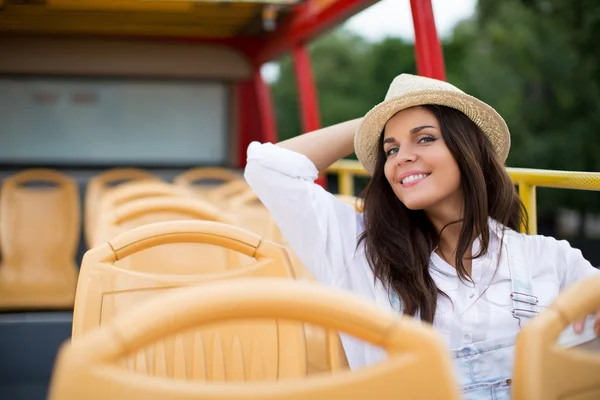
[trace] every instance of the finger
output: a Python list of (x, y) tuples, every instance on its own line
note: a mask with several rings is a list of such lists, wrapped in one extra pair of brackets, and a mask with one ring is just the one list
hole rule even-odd
[(584, 329), (585, 325), (585, 318), (582, 319), (577, 321), (573, 323), (573, 328), (575, 333), (578, 334), (582, 333)]
[(596, 312), (594, 326), (594, 331), (597, 336), (600, 336), (600, 310), (599, 310)]

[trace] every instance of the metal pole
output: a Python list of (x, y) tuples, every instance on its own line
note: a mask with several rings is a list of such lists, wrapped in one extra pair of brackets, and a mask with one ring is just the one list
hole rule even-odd
[[(292, 52), (297, 82), (302, 129), (305, 133), (319, 129), (321, 125), (316, 86), (314, 80), (310, 59), (310, 55), (304, 44), (300, 44), (293, 47)], [(319, 185), (326, 187), (326, 181), (322, 175), (316, 180)]]
[(410, 0), (415, 33), (415, 47), (417, 71), (419, 75), (442, 80), (446, 79), (442, 49), (440, 41), (437, 34), (431, 0)]

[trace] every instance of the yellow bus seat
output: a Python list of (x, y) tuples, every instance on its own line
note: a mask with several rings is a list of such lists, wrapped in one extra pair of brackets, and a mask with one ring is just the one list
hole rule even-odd
[[(171, 288), (202, 284), (216, 280), (231, 279), (246, 276), (272, 276), (291, 279), (293, 274), (287, 253), (279, 246), (238, 227), (213, 221), (186, 220), (153, 223), (129, 230), (90, 250), (84, 256), (77, 288), (73, 320), (73, 338), (77, 338), (82, 333), (105, 323), (131, 306), (155, 296)], [(235, 265), (225, 270), (215, 269), (194, 274), (177, 274), (177, 265), (170, 263), (162, 266), (162, 270), (158, 271), (158, 266), (152, 266), (153, 272), (145, 271), (141, 265), (137, 271), (129, 269), (128, 259), (146, 250), (165, 245), (182, 243), (195, 244), (210, 244), (232, 250), (254, 259), (254, 263), (247, 265)]]
[(191, 197), (192, 193), (186, 189), (169, 183), (158, 181), (135, 181), (120, 185), (108, 192), (101, 200), (99, 213), (109, 208), (117, 206), (136, 199), (152, 197), (165, 197), (176, 196)]
[[(187, 170), (174, 178), (174, 184), (188, 188), (201, 198), (206, 198), (209, 192), (222, 185), (234, 181), (243, 180), (241, 175), (230, 169), (219, 167), (198, 167)], [(197, 184), (203, 181), (206, 182), (202, 185)], [(215, 182), (219, 182), (216, 186)]]
[(251, 189), (245, 180), (234, 180), (236, 181), (231, 181), (214, 188), (206, 193), (206, 198), (214, 204), (224, 209), (229, 209), (229, 204), (233, 198)]
[[(101, 199), (96, 212), (97, 218), (96, 227), (102, 223), (97, 220), (103, 218), (107, 211), (113, 208), (131, 201), (144, 198), (159, 197), (193, 197), (193, 194), (185, 188), (161, 181), (133, 181), (118, 186), (108, 191)], [(91, 234), (90, 243), (92, 247), (98, 243), (96, 236), (97, 228)]]
[[(282, 280), (294, 278), (286, 253), (280, 246), (261, 239), (249, 232), (233, 226), (217, 222), (187, 220), (154, 223), (130, 230), (114, 238), (110, 242), (86, 252), (78, 281), (73, 320), (72, 338), (77, 341), (84, 333), (111, 322), (114, 318), (135, 306), (171, 290), (186, 286), (204, 285), (211, 282), (244, 277), (276, 277)], [(215, 272), (188, 274), (175, 274), (171, 271), (177, 267), (173, 264), (164, 264), (162, 273), (153, 273), (120, 267), (122, 262), (144, 250), (173, 243), (212, 244), (239, 252), (256, 260), (253, 264), (235, 267)], [(142, 373), (164, 373), (171, 376), (193, 358), (186, 358), (186, 354), (175, 350), (176, 343), (180, 343), (180, 336), (154, 346), (135, 360), (129, 367)], [(266, 333), (260, 325), (249, 331)], [(203, 362), (204, 354), (198, 353), (199, 362)], [(220, 348), (220, 344), (215, 342), (215, 347)], [(192, 332), (191, 337), (197, 334)]]
[[(80, 334), (97, 326), (102, 319), (110, 318), (119, 312), (166, 289), (181, 286), (200, 284), (214, 280), (237, 278), (241, 276), (276, 276), (293, 280), (294, 275), (287, 252), (280, 246), (261, 239), (250, 232), (230, 225), (201, 221), (170, 221), (134, 228), (87, 252), (82, 263), (76, 298), (73, 322), (73, 337), (77, 338)], [(224, 270), (224, 262), (216, 263), (218, 267), (201, 273), (190, 274), (180, 273), (190, 271), (189, 263), (197, 255), (173, 254), (174, 261), (159, 264), (153, 261), (146, 263), (128, 261), (147, 251), (174, 245), (203, 246), (208, 242), (240, 254), (240, 261)], [(306, 335), (310, 373), (343, 369), (348, 365), (337, 333), (327, 333), (306, 325)], [(143, 247), (137, 247), (136, 251), (127, 253), (127, 257), (114, 258), (114, 241), (120, 242), (122, 236), (129, 237), (134, 234), (145, 239)], [(239, 248), (240, 243), (249, 243), (263, 252), (254, 254), (251, 247)], [(250, 265), (245, 259), (250, 257), (258, 261)], [(184, 259), (183, 269), (178, 262)], [(191, 236), (185, 232), (196, 232)], [(198, 264), (205, 266), (205, 261)]]
[(90, 179), (86, 189), (84, 207), (84, 228), (86, 240), (88, 248), (92, 247), (91, 239), (95, 228), (95, 224), (97, 217), (97, 210), (100, 200), (106, 191), (118, 183), (124, 183), (128, 181), (147, 180), (160, 180), (150, 173), (141, 169), (133, 168), (114, 168), (106, 171)]
[(80, 201), (76, 182), (68, 176), (50, 169), (31, 169), (13, 175), (4, 180), (0, 202), (0, 236), (3, 258), (0, 268), (0, 309), (6, 310), (51, 309), (71, 309), (73, 305), (78, 271), (75, 262), (75, 258), (80, 236)]
[[(517, 337), (512, 395), (514, 400), (585, 400), (600, 399), (600, 353), (575, 347), (569, 349), (556, 341), (565, 329), (572, 329), (572, 323), (600, 309), (600, 276), (595, 276), (576, 283), (564, 290), (550, 306), (523, 328)], [(587, 325), (594, 323), (588, 317)]]
[[(255, 233), (284, 247), (288, 253), (295, 276), (297, 280), (317, 281), (303, 264), (279, 230), (268, 210), (260, 201), (252, 190), (248, 189), (231, 200), (229, 208), (238, 221), (238, 225)], [(309, 365), (312, 373), (341, 369), (347, 367), (347, 360), (343, 351), (339, 333), (331, 331), (326, 331), (321, 327), (306, 325), (306, 338), (309, 349)], [(332, 359), (328, 358), (332, 351), (336, 351), (337, 355)]]
[[(183, 220), (201, 220), (214, 221), (233, 225), (233, 220), (221, 210), (209, 203), (193, 197), (163, 197), (161, 198), (144, 198), (131, 201), (106, 211), (106, 215), (102, 217), (98, 229), (96, 246), (109, 241), (114, 237), (131, 229), (157, 222)], [(173, 243), (147, 249), (130, 256), (121, 262), (121, 267), (136, 271), (142, 271), (152, 273), (165, 273), (165, 265), (170, 265), (169, 274), (188, 274), (214, 272), (222, 271), (236, 266), (250, 263), (254, 259), (242, 255), (238, 252), (221, 247), (208, 244), (188, 243)]]
[(242, 193), (232, 197), (228, 205), (229, 211), (234, 214), (239, 224), (242, 228), (247, 229), (266, 239), (279, 243), (283, 241), (281, 233), (275, 223), (268, 210), (260, 201), (255, 193), (251, 189), (247, 189)]
[[(257, 399), (266, 400), (348, 400), (388, 400), (417, 399), (458, 400), (459, 395), (448, 350), (437, 333), (429, 325), (385, 311), (352, 294), (326, 288), (314, 283), (262, 278), (219, 282), (201, 287), (180, 289), (156, 298), (121, 315), (107, 325), (61, 347), (50, 386), (49, 400), (101, 399), (126, 400), (135, 398), (149, 400), (243, 400)], [(302, 378), (305, 365), (304, 349), (297, 328), (298, 322), (305, 322), (344, 332), (359, 339), (382, 347), (388, 353), (388, 358), (374, 365), (351, 371)], [(193, 356), (181, 368), (150, 376), (125, 370), (124, 365), (170, 337), (180, 337), (173, 351)], [(214, 325), (229, 327), (234, 321), (241, 325), (210, 337)], [(239, 330), (252, 323), (262, 324), (265, 332)], [(197, 365), (195, 354), (202, 354), (206, 361)], [(204, 328), (202, 336), (184, 336)]]
[(234, 197), (231, 201), (228, 208), (236, 219), (239, 226), (243, 228), (251, 231), (258, 235), (281, 245), (286, 248), (290, 256), (295, 272), (296, 277), (300, 279), (315, 280), (305, 267), (302, 264), (300, 260), (291, 248), (281, 233), (267, 208), (262, 204), (254, 192), (250, 188), (241, 194)]

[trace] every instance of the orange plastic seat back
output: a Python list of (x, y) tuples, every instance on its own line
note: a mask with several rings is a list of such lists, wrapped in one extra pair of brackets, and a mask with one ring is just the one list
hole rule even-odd
[(251, 189), (250, 188), (246, 181), (241, 179), (239, 180), (231, 181), (223, 184), (217, 187), (212, 189), (205, 194), (207, 199), (216, 205), (220, 207), (225, 209), (229, 209), (229, 203), (238, 196)]
[(253, 232), (260, 236), (280, 244), (283, 240), (281, 233), (275, 223), (268, 210), (260, 201), (254, 192), (250, 188), (242, 193), (235, 196), (231, 199), (228, 205), (229, 210), (234, 214), (240, 226)]
[(250, 188), (241, 194), (236, 196), (230, 201), (228, 209), (236, 218), (238, 225), (255, 233), (267, 239), (275, 242), (285, 247), (290, 256), (296, 277), (300, 279), (315, 280), (315, 279), (302, 264), (299, 258), (293, 251), (280, 231), (267, 208), (262, 204), (254, 192)]
[[(571, 285), (543, 312), (529, 323), (518, 335), (516, 348), (513, 393), (513, 400), (591, 400), (600, 398), (600, 353), (587, 351), (581, 348), (567, 348), (556, 342), (564, 329), (572, 329), (570, 324), (600, 309), (600, 276), (595, 276)], [(587, 323), (590, 329), (593, 322), (589, 317)]]
[(126, 183), (120, 185), (107, 191), (100, 201), (96, 212), (97, 218), (93, 232), (91, 232), (90, 247), (93, 247), (102, 242), (96, 235), (99, 225), (105, 225), (105, 221), (100, 221), (107, 212), (121, 205), (134, 200), (146, 198), (173, 197), (192, 197), (192, 193), (186, 189), (169, 183), (158, 181), (135, 181)]
[[(263, 205), (252, 190), (248, 189), (241, 194), (233, 198), (229, 204), (229, 208), (236, 218), (240, 226), (277, 243), (284, 247), (288, 253), (296, 279), (311, 281), (317, 281), (303, 264), (281, 233), (267, 208)], [(343, 350), (338, 332), (325, 330), (321, 327), (314, 326), (307, 324), (305, 330), (308, 349), (309, 367), (311, 373), (316, 373), (346, 368), (348, 364)]]
[[(240, 174), (237, 173), (230, 169), (218, 167), (199, 167), (197, 168), (193, 168), (175, 177), (174, 184), (182, 186), (192, 190), (198, 197), (207, 198), (208, 193), (215, 189), (215, 188), (231, 182), (243, 180)], [(201, 185), (197, 184), (203, 181), (205, 182)]]
[[(177, 287), (203, 284), (211, 281), (237, 278), (245, 276), (274, 276), (284, 278), (292, 278), (293, 274), (287, 254), (284, 249), (249, 232), (233, 226), (217, 222), (188, 220), (152, 223), (130, 230), (87, 252), (83, 259), (77, 291), (73, 322), (73, 337), (77, 338), (80, 334), (108, 321), (121, 312), (166, 290)], [(136, 255), (148, 249), (177, 243), (208, 244), (223, 247), (253, 258), (255, 262), (248, 265), (233, 265), (224, 270), (211, 269), (193, 274), (177, 274), (177, 264), (168, 261), (158, 273), (156, 264), (152, 266), (152, 271), (145, 271), (142, 264), (135, 270), (129, 269), (128, 258)]]
[(101, 199), (105, 192), (111, 188), (115, 183), (123, 183), (128, 181), (151, 180), (158, 180), (160, 179), (146, 171), (135, 168), (114, 168), (106, 171), (92, 178), (88, 183), (85, 197), (84, 216), (84, 227), (86, 239), (88, 247), (92, 247), (91, 239), (94, 231), (97, 218), (97, 210)]
[[(98, 244), (106, 242), (122, 233), (135, 228), (157, 222), (185, 220), (204, 220), (232, 224), (232, 219), (222, 211), (209, 203), (193, 197), (163, 197), (159, 198), (145, 198), (131, 201), (107, 211), (102, 217), (97, 236)], [(151, 273), (164, 273), (168, 264), (170, 274), (187, 274), (215, 272), (223, 271), (236, 266), (250, 263), (253, 259), (237, 252), (223, 247), (209, 244), (189, 243), (173, 243), (165, 245), (153, 247), (129, 256), (126, 260), (119, 261), (119, 266), (134, 271), (143, 271)]]
[(100, 204), (100, 212), (104, 212), (107, 208), (118, 206), (132, 200), (153, 197), (163, 197), (180, 196), (187, 197), (191, 196), (191, 192), (184, 188), (169, 183), (157, 181), (136, 181), (123, 184), (107, 192), (103, 197)]
[[(76, 342), (66, 344), (60, 351), (50, 389), (49, 400), (95, 399), (108, 398), (115, 400), (139, 398), (149, 400), (202, 400), (213, 399), (228, 400), (269, 399), (354, 400), (379, 399), (384, 400), (413, 399), (459, 400), (459, 391), (455, 382), (449, 353), (438, 334), (428, 325), (384, 311), (352, 294), (330, 290), (318, 284), (262, 278), (213, 283), (202, 287), (181, 289), (155, 299), (122, 315), (103, 328), (89, 333)], [(235, 335), (223, 352), (206, 364), (196, 365), (190, 361), (177, 380), (162, 376), (150, 376), (124, 370), (123, 364), (156, 343), (175, 335), (240, 319), (247, 321), (269, 321), (291, 330), (276, 333), (269, 347), (254, 350), (258, 345), (269, 346), (263, 341), (249, 348), (241, 346)], [(389, 356), (381, 363), (356, 370), (305, 378), (287, 379), (301, 373), (305, 361), (300, 338), (294, 334), (295, 321), (306, 322), (345, 332), (359, 339), (383, 347)], [(182, 341), (180, 347), (189, 354), (206, 351), (212, 347), (205, 342), (189, 341), (189, 347)], [(223, 371), (224, 382), (214, 382), (215, 371)], [(208, 378), (194, 380), (196, 371), (205, 373)]]
[(56, 171), (45, 169), (31, 169), (16, 174), (4, 180), (0, 204), (0, 237), (3, 254), (3, 261), (0, 267), (0, 309), (55, 309), (72, 308), (77, 278), (77, 268), (75, 264), (75, 257), (80, 235), (80, 205), (77, 185), (71, 178)]
[[(281, 247), (263, 240), (247, 231), (221, 223), (205, 221), (172, 221), (146, 225), (126, 232), (114, 238), (106, 244), (88, 251), (85, 256), (78, 285), (73, 321), (73, 340), (78, 340), (83, 333), (111, 322), (117, 316), (140, 304), (178, 287), (200, 285), (215, 281), (243, 277), (259, 277), (268, 276), (291, 279), (292, 272), (287, 255)], [(253, 264), (242, 266), (236, 266), (216, 272), (189, 274), (174, 274), (170, 272), (178, 267), (172, 263), (164, 264), (162, 273), (152, 273), (141, 270), (129, 270), (118, 265), (145, 249), (173, 243), (209, 243), (233, 250), (255, 259)], [(152, 346), (130, 360), (129, 368), (141, 373), (165, 375), (176, 378), (182, 370), (188, 370), (190, 362), (196, 363), (214, 359), (218, 369), (218, 358), (223, 356), (219, 352), (235, 338), (229, 334), (212, 332), (189, 332)], [(247, 351), (259, 351), (276, 337), (279, 327), (272, 324), (242, 324), (243, 328), (234, 330), (240, 339), (238, 345)], [(198, 343), (205, 343), (210, 347), (198, 352), (192, 351)], [(297, 336), (302, 335), (301, 328), (295, 327), (292, 333)], [(243, 337), (260, 338), (257, 344)], [(221, 376), (217, 371), (213, 377)], [(194, 376), (204, 376), (198, 372)]]

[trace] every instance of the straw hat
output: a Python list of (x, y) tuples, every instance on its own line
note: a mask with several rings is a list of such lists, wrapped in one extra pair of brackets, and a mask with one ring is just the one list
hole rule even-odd
[(359, 160), (369, 174), (373, 175), (376, 166), (378, 142), (386, 124), (396, 113), (404, 109), (416, 106), (432, 104), (450, 107), (462, 112), (480, 127), (492, 144), (500, 160), (505, 163), (510, 147), (510, 133), (504, 120), (494, 109), (485, 103), (465, 93), (447, 82), (409, 74), (401, 74), (394, 79), (389, 88), (384, 101), (373, 108), (365, 115), (364, 119), (357, 129), (354, 140), (355, 151)]

